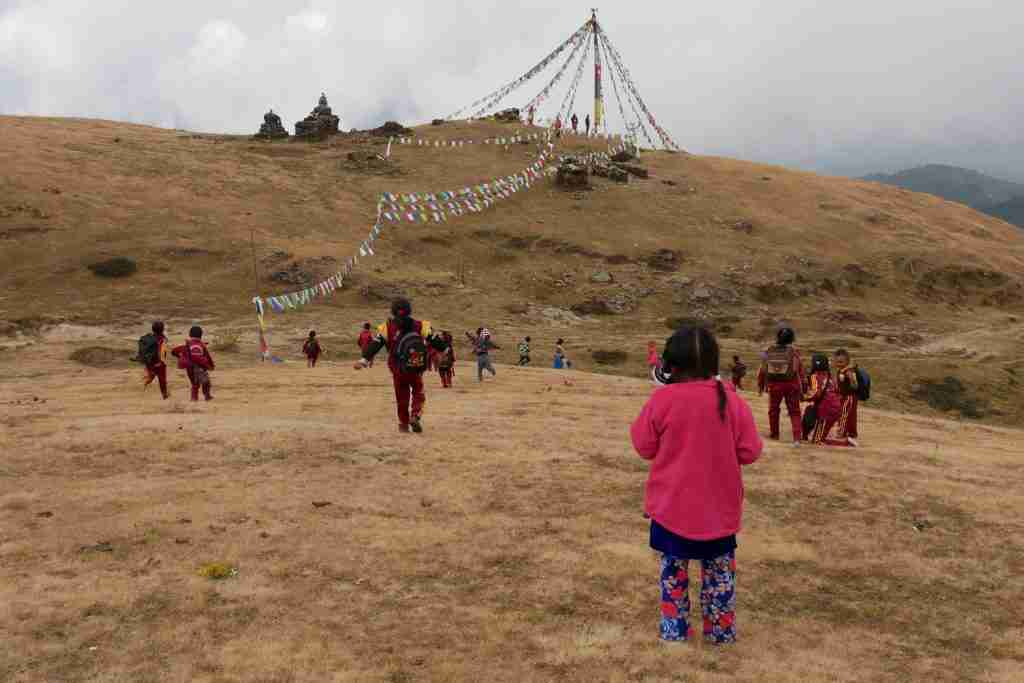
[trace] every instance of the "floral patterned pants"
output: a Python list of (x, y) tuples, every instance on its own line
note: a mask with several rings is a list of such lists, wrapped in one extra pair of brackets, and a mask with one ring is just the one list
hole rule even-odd
[[(701, 578), (702, 582), (700, 595), (703, 612), (703, 633), (706, 641), (717, 644), (736, 642), (735, 607), (735, 575), (736, 569), (735, 550), (711, 560), (701, 560)], [(688, 621), (690, 602), (688, 591), (687, 560), (663, 553), (661, 564), (661, 638), (668, 641), (686, 641), (692, 634)]]

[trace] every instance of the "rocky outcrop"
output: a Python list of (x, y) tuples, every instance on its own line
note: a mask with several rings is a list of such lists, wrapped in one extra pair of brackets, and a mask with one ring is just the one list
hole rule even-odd
[(556, 185), (564, 189), (571, 190), (587, 189), (590, 187), (589, 172), (588, 168), (585, 164), (579, 163), (573, 158), (567, 158), (558, 167), (556, 178)]
[(369, 131), (371, 135), (382, 137), (401, 136), (412, 135), (414, 131), (395, 121), (386, 121), (383, 125)]
[(261, 139), (276, 139), (289, 137), (289, 133), (283, 126), (281, 117), (273, 112), (272, 108), (264, 116), (264, 121), (259, 130), (254, 136), (254, 138)]
[(317, 106), (313, 110), (306, 118), (295, 124), (296, 137), (324, 137), (339, 133), (340, 118), (334, 115), (327, 101), (326, 95), (322, 92)]
[(499, 112), (494, 115), (495, 120), (508, 123), (513, 122), (520, 122), (520, 110), (517, 108), (509, 108)]
[(638, 178), (647, 179), (649, 175), (648, 169), (637, 164), (629, 163), (618, 163), (617, 166), (631, 175)]

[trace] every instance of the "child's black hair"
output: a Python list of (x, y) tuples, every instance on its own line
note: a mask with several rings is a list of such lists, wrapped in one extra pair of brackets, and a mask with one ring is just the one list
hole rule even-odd
[(524, 338), (526, 342), (530, 342), (531, 340), (532, 339), (528, 336)]
[(162, 335), (165, 329), (165, 325), (163, 321), (156, 321), (152, 323), (151, 329), (154, 334), (158, 335)]
[[(662, 358), (666, 371), (670, 371), (673, 381), (680, 379), (708, 379), (715, 378), (719, 372), (720, 350), (716, 339), (710, 331), (702, 327), (683, 326), (667, 340)], [(718, 410), (720, 418), (724, 421), (726, 416), (727, 396), (720, 380), (716, 380), (718, 399)]]
[(826, 354), (816, 353), (812, 355), (812, 372), (830, 371), (830, 366), (828, 357)]
[(844, 348), (839, 348), (841, 349), (836, 350), (834, 354), (835, 357), (841, 357), (849, 359), (850, 355), (848, 351)]
[(739, 362), (740, 360), (739, 356), (738, 355), (734, 355), (733, 358), (734, 362)]
[(559, 338), (556, 343), (558, 345), (562, 345), (565, 343), (564, 340), (565, 339)]
[(315, 338), (316, 334), (316, 332), (311, 330), (309, 333), (309, 338), (311, 339)]
[(199, 325), (190, 327), (189, 336), (196, 339), (201, 339), (203, 334), (203, 330)]
[(412, 312), (412, 306), (410, 301), (405, 298), (398, 298), (393, 301), (391, 308), (392, 316), (396, 318), (407, 317), (411, 316)]
[(363, 325), (363, 329), (365, 330), (369, 330), (371, 329), (371, 325), (369, 322), (365, 322)]
[(777, 342), (779, 346), (788, 346), (794, 343), (796, 336), (794, 330), (790, 327), (786, 326), (779, 329), (777, 333)]

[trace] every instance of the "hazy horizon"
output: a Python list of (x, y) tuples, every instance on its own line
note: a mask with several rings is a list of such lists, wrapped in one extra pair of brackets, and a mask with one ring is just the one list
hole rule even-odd
[[(418, 123), (447, 115), (525, 72), (588, 19), (591, 3), (565, 2), (554, 6), (529, 0), (513, 7), (498, 3), (396, 3), (382, 9), (342, 7), (322, 0), (282, 1), (266, 7), (240, 0), (227, 0), (214, 6), (190, 0), (156, 8), (117, 0), (102, 3), (0, 0), (0, 114), (96, 117), (209, 132), (254, 133), (269, 107), (280, 113), (290, 131), (325, 90), (345, 129), (374, 127), (387, 119)], [(599, 8), (599, 18), (629, 68), (652, 112), (684, 149), (700, 154), (730, 156), (838, 175), (889, 173), (933, 163), (965, 167), (1024, 183), (1024, 94), (1012, 85), (1024, 75), (1012, 29), (1024, 16), (1024, 9), (1007, 2), (865, 2), (842, 7), (823, 7), (809, 0), (768, 3), (728, 0), (711, 8), (671, 6), (638, 14), (627, 6)], [(557, 63), (508, 99), (508, 106), (518, 106), (535, 94), (558, 68)], [(592, 103), (592, 78), (587, 67), (574, 108), (582, 117)], [(613, 124), (620, 119), (614, 93), (606, 81), (606, 109)]]

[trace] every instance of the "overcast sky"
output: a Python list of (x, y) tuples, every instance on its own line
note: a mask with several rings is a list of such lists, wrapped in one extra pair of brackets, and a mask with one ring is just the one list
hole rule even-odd
[[(1016, 0), (718, 0), (714, 2), (617, 2), (599, 8), (599, 19), (618, 48), (653, 113), (685, 149), (698, 153), (726, 155), (846, 175), (895, 170), (924, 163), (953, 163), (1024, 182), (1024, 58), (1024, 4)], [(319, 0), (178, 0), (162, 3), (134, 0), (0, 0), (0, 113), (98, 117), (214, 132), (253, 133), (269, 107), (281, 114), (289, 128), (310, 111), (323, 89), (345, 128), (375, 126), (387, 119), (418, 123), (448, 114), (525, 72), (588, 19), (593, 1), (349, 2)], [(537, 92), (556, 65), (511, 97), (508, 105), (520, 105)], [(592, 75), (582, 84), (576, 108), (581, 117), (592, 103)], [(613, 92), (606, 84), (606, 106), (614, 123), (619, 119)]]

